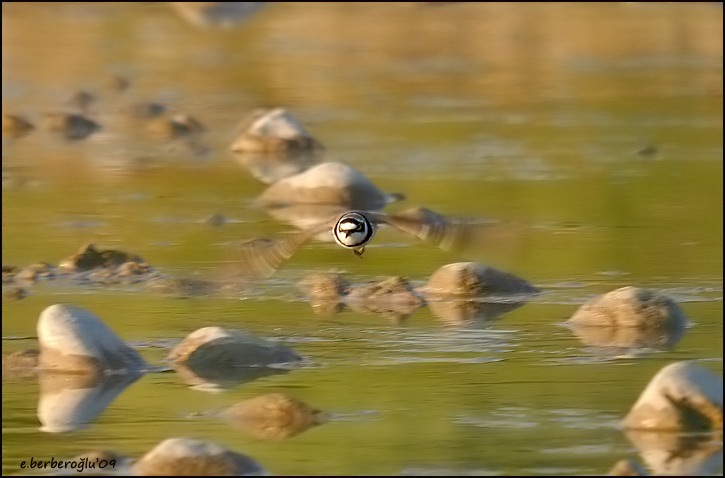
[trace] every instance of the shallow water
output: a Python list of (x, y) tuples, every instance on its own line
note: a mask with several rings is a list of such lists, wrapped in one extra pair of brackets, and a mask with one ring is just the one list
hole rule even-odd
[[(40, 385), (34, 380), (3, 380), (3, 473), (24, 473), (19, 463), (30, 458), (67, 458), (92, 449), (111, 449), (137, 459), (163, 439), (182, 435), (213, 441), (254, 457), (273, 474), (602, 474), (621, 458), (633, 458), (661, 471), (617, 426), (650, 378), (667, 363), (698, 358), (722, 374), (722, 10), (719, 4), (357, 4), (278, 4), (266, 6), (232, 28), (200, 28), (184, 21), (167, 4), (3, 4), (3, 109), (39, 125), (23, 138), (3, 141), (2, 264), (58, 263), (87, 243), (136, 253), (165, 275), (213, 278), (233, 264), (241, 241), (290, 229), (252, 204), (265, 187), (229, 151), (237, 123), (255, 107), (286, 106), (326, 148), (324, 159), (346, 161), (387, 192), (403, 192), (408, 198), (388, 211), (421, 205), (445, 214), (523, 224), (515, 236), (492, 237), (465, 254), (448, 253), (391, 231), (381, 231), (362, 260), (332, 244), (311, 242), (275, 275), (232, 296), (170, 298), (138, 284), (89, 285), (70, 281), (40, 281), (22, 301), (3, 300), (3, 352), (34, 347), (36, 317), (50, 303), (71, 303), (91, 310), (155, 365), (162, 365), (170, 347), (196, 328), (213, 325), (239, 328), (292, 346), (309, 360), (309, 366), (245, 383), (218, 394), (191, 389), (174, 373), (149, 373), (128, 387), (86, 428), (65, 434), (42, 433), (37, 415)], [(337, 270), (356, 283), (401, 274), (418, 287), (441, 265), (462, 260), (478, 261), (522, 277), (543, 290), (530, 302), (491, 321), (456, 324), (425, 306), (400, 321), (346, 309), (331, 317), (314, 313), (295, 283), (310, 271)], [(628, 284), (653, 288), (675, 299), (693, 324), (670, 349), (613, 347), (601, 337), (582, 336), (561, 325), (586, 299)], [(245, 398), (278, 390), (336, 415), (337, 419), (278, 444), (254, 439), (203, 413), (224, 408)], [(194, 146), (158, 142), (144, 136), (144, 123), (118, 113), (135, 101), (157, 101), (195, 117), (208, 129)], [(39, 127), (43, 113), (62, 110), (64, 101), (81, 89), (99, 96), (90, 113), (104, 128), (83, 141), (67, 142)], [(701, 473), (723, 473), (721, 447), (702, 459)], [(129, 78), (132, 87), (120, 94), (107, 87), (113, 74)], [(204, 221), (215, 213), (227, 218), (218, 228)]]

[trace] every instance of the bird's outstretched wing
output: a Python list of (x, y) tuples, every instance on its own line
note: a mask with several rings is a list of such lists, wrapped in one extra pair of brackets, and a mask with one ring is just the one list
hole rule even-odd
[[(399, 214), (391, 214), (369, 211), (347, 211), (363, 214), (376, 225), (387, 224), (403, 232), (447, 250), (461, 249), (467, 244), (472, 226), (468, 221), (447, 218), (425, 208), (419, 208)], [(329, 230), (331, 235), (340, 214), (315, 226), (274, 239), (255, 239), (242, 245), (242, 266), (244, 275), (254, 278), (270, 277), (281, 265), (292, 257), (300, 246), (319, 234)]]
[(269, 277), (284, 263), (289, 260), (302, 245), (320, 233), (332, 229), (334, 222), (326, 221), (313, 227), (283, 235), (275, 239), (260, 238), (251, 240), (243, 244), (241, 249), (243, 274), (254, 279)]
[(388, 224), (425, 242), (430, 243), (447, 251), (458, 250), (465, 248), (471, 239), (474, 224), (464, 219), (454, 218), (448, 218), (425, 208), (417, 208), (398, 214), (388, 214), (372, 212), (367, 214), (370, 219), (380, 223)]

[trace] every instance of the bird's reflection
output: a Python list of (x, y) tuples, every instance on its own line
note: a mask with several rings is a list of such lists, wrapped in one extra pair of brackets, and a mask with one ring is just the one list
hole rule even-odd
[(52, 433), (59, 433), (77, 430), (85, 427), (98, 416), (129, 386), (142, 376), (141, 372), (107, 375), (95, 374), (78, 374), (48, 371), (41, 371), (38, 376), (40, 387), (40, 395), (37, 408), (37, 414), (42, 426), (41, 431)]

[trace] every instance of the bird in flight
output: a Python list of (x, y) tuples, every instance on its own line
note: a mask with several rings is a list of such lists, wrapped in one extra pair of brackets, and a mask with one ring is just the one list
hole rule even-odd
[(463, 220), (452, 220), (427, 209), (421, 208), (412, 213), (390, 214), (379, 212), (356, 210), (348, 211), (308, 228), (278, 239), (255, 239), (243, 244), (242, 251), (244, 264), (247, 273), (255, 277), (267, 277), (273, 274), (281, 265), (292, 257), (299, 247), (314, 237), (331, 230), (332, 239), (340, 246), (353, 251), (360, 258), (381, 225), (388, 225), (446, 250), (462, 248), (470, 236), (471, 223)]

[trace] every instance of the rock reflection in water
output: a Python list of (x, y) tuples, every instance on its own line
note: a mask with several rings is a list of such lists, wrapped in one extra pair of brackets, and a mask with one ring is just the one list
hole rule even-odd
[(227, 365), (221, 364), (214, 367), (199, 366), (199, 364), (192, 363), (190, 364), (177, 364), (175, 368), (183, 380), (195, 389), (209, 391), (214, 391), (231, 388), (261, 378), (272, 375), (283, 374), (289, 372), (289, 368), (267, 366), (237, 366), (233, 364)]
[(283, 178), (300, 173), (319, 162), (316, 153), (307, 151), (299, 152), (282, 152), (268, 153), (241, 151), (235, 151), (233, 154), (234, 159), (241, 165), (247, 169), (254, 178), (266, 184), (271, 184)]
[[(345, 212), (346, 208), (340, 205), (312, 204), (299, 204), (280, 207), (269, 207), (265, 208), (265, 212), (278, 221), (289, 224), (299, 229), (304, 230), (314, 227), (327, 222)], [(333, 242), (331, 231), (325, 231), (315, 236), (315, 239), (327, 242)]]
[(48, 371), (43, 371), (39, 373), (40, 395), (37, 408), (37, 414), (42, 426), (41, 431), (52, 433), (59, 433), (77, 430), (84, 427), (98, 416), (129, 386), (141, 377), (143, 373), (131, 372), (125, 374), (107, 375), (76, 374)]
[(652, 475), (687, 476), (706, 476), (721, 473), (723, 465), (723, 441), (722, 432), (693, 434), (670, 432), (642, 431), (626, 430), (625, 435), (638, 451)]
[(450, 326), (479, 327), (485, 327), (499, 317), (524, 305), (526, 300), (516, 301), (495, 301), (494, 298), (487, 299), (484, 297), (476, 299), (466, 299), (456, 298), (440, 299), (429, 300), (428, 305), (432, 313), (445, 324)]
[(670, 328), (664, 327), (654, 328), (616, 327), (600, 327), (584, 326), (572, 323), (567, 323), (566, 327), (573, 331), (585, 346), (600, 348), (604, 351), (621, 351), (645, 349), (664, 350), (671, 349), (685, 334), (686, 328)]

